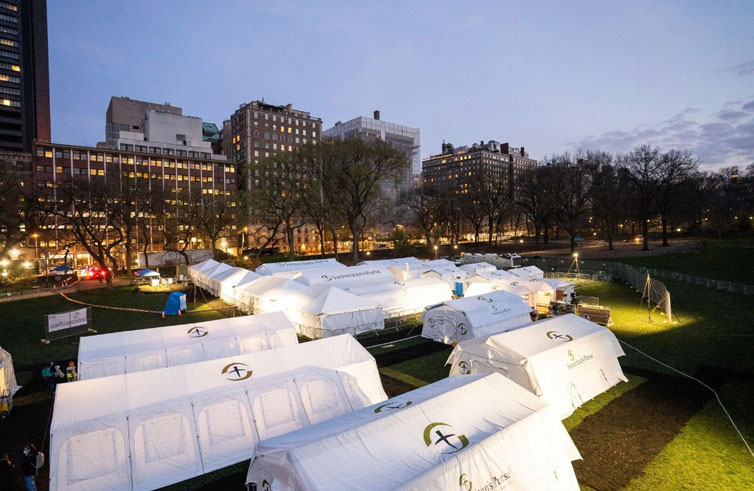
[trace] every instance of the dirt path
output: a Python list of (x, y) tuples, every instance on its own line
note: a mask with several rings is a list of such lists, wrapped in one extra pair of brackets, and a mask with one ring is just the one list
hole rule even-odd
[(589, 416), (570, 433), (584, 460), (573, 462), (578, 481), (597, 490), (611, 490), (625, 487), (671, 441), (711, 397), (710, 392), (690, 380), (652, 374), (648, 381), (613, 401), (598, 412)]

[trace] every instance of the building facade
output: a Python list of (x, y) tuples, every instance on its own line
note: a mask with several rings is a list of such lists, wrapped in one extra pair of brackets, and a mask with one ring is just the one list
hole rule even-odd
[(410, 170), (404, 178), (404, 186), (410, 186), (413, 182), (413, 176), (421, 174), (420, 129), (380, 120), (380, 111), (376, 110), (372, 118), (362, 116), (343, 122), (338, 121), (333, 127), (324, 131), (324, 138), (343, 140), (350, 138), (358, 138), (366, 141), (381, 140), (404, 152), (411, 164)]
[(469, 146), (464, 146), (456, 148), (450, 143), (443, 143), (441, 154), (431, 156), (422, 162), (422, 182), (426, 184), (434, 184), (447, 186), (456, 194), (467, 194), (469, 190), (478, 181), (479, 173), (490, 178), (501, 179), (506, 182), (512, 199), (521, 181), (521, 175), (528, 170), (536, 167), (537, 161), (530, 158), (524, 147), (513, 147), (506, 143), (501, 144), (493, 140), (486, 142), (482, 141)]
[(50, 141), (49, 69), (48, 64), (46, 0), (0, 0), (0, 151), (30, 152), (34, 141)]

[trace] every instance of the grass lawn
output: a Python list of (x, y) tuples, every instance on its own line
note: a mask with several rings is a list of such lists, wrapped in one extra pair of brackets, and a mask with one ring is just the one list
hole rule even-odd
[[(662, 489), (751, 489), (754, 482), (754, 461), (721, 409), (715, 400), (711, 400), (689, 422), (681, 432), (644, 470), (640, 476), (631, 481), (628, 490)], [(750, 381), (736, 380), (728, 383), (721, 389), (721, 396), (733, 418), (750, 443), (754, 442), (754, 419), (750, 416), (754, 410), (754, 384)]]
[(754, 265), (754, 237), (720, 240), (709, 240), (704, 242), (700, 250), (666, 255), (641, 257), (618, 258), (617, 260), (624, 263), (697, 275), (710, 278), (746, 284), (754, 284), (754, 278), (751, 273), (752, 265)]
[(424, 385), (438, 381), (448, 376), (450, 367), (444, 365), (453, 349), (449, 345), (448, 348), (443, 350), (401, 362), (387, 367), (383, 373), (418, 387)]
[(611, 402), (629, 391), (646, 382), (646, 378), (633, 374), (625, 374), (629, 381), (626, 383), (620, 383), (609, 390), (599, 395), (581, 406), (573, 414), (563, 421), (565, 428), (570, 431), (580, 424), (586, 417), (597, 412)]
[[(54, 341), (47, 345), (40, 342), (44, 335), (44, 314), (74, 310), (82, 307), (57, 295), (54, 296), (8, 302), (0, 304), (0, 334), (0, 345), (12, 354), (20, 385), (24, 384), (48, 361), (64, 362), (76, 358), (78, 350), (78, 335)], [(219, 311), (211, 311), (185, 314), (181, 317), (167, 317), (163, 319), (159, 314), (119, 311), (92, 307), (92, 327), (101, 334), (105, 333), (186, 323), (194, 321), (205, 321), (225, 317)], [(134, 293), (133, 287), (120, 287), (113, 290), (99, 289), (81, 292), (70, 296), (81, 301), (94, 304), (123, 307), (132, 307), (153, 310), (160, 310), (164, 307), (168, 293)], [(214, 301), (209, 304), (197, 304), (197, 309), (207, 309), (216, 306)], [(189, 302), (189, 309), (195, 308)]]

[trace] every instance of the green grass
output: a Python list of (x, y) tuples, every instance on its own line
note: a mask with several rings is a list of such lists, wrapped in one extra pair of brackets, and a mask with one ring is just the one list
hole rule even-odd
[[(53, 341), (48, 345), (41, 343), (44, 333), (44, 314), (74, 310), (83, 307), (65, 299), (59, 295), (54, 296), (8, 302), (0, 304), (0, 344), (12, 355), (20, 385), (26, 383), (31, 375), (44, 364), (50, 361), (63, 362), (77, 357), (79, 335)], [(185, 314), (181, 317), (167, 317), (163, 319), (159, 314), (153, 314), (112, 310), (92, 307), (92, 327), (101, 334), (120, 331), (180, 324), (196, 321), (205, 321), (225, 317), (219, 312), (213, 311)], [(74, 294), (70, 297), (89, 303), (112, 306), (141, 308), (151, 310), (163, 310), (168, 293), (134, 293), (133, 287), (121, 287), (113, 290), (101, 289), (87, 291)], [(197, 307), (206, 309), (210, 306), (197, 304)]]
[(624, 263), (696, 275), (709, 278), (752, 285), (754, 280), (751, 273), (751, 269), (754, 262), (754, 238), (747, 238), (705, 241), (699, 251), (694, 251), (656, 256), (620, 258), (616, 260)]
[[(744, 371), (754, 373), (754, 358), (751, 354), (754, 343), (754, 326), (750, 319), (750, 314), (754, 309), (754, 296), (744, 296), (668, 280), (665, 284), (670, 292), (673, 311), (680, 317), (681, 322), (665, 323), (660, 312), (653, 313), (653, 323), (648, 323), (646, 305), (639, 307), (640, 294), (627, 285), (620, 283), (591, 282), (578, 288), (580, 294), (600, 297), (600, 303), (611, 307), (614, 324), (611, 329), (621, 339), (668, 364), (690, 374), (703, 367), (714, 367)], [(622, 365), (677, 375), (644, 357), (628, 347), (623, 346), (627, 356), (621, 359)]]
[[(420, 382), (424, 385), (438, 381), (448, 376), (450, 367), (444, 365), (453, 348), (449, 346), (448, 349), (436, 352), (398, 363), (388, 367), (392, 373), (385, 373), (385, 374), (404, 381), (413, 385)], [(401, 374), (405, 374), (407, 377), (401, 378)], [(416, 383), (408, 381), (413, 379)]]
[(620, 383), (609, 390), (599, 395), (581, 406), (573, 414), (563, 421), (564, 425), (569, 432), (578, 426), (587, 417), (597, 412), (616, 399), (645, 382), (648, 379), (632, 374), (627, 374), (628, 383)]
[[(751, 489), (754, 482), (754, 459), (749, 453), (715, 400), (711, 400), (689, 422), (680, 433), (644, 470), (642, 474), (631, 482), (627, 489), (632, 490), (669, 489)], [(754, 384), (741, 381), (727, 383), (722, 389), (721, 396), (728, 410), (751, 445), (754, 441), (754, 419), (750, 416), (754, 411)]]

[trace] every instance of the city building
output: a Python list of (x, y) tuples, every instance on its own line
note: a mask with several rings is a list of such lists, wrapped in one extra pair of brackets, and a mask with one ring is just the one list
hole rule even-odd
[(238, 165), (241, 174), (247, 171), (245, 175), (247, 188), (259, 183), (260, 177), (258, 169), (254, 170), (254, 164), (258, 164), (260, 160), (279, 152), (290, 152), (300, 145), (312, 142), (316, 143), (322, 140), (321, 119), (314, 117), (308, 112), (293, 108), (292, 104), (282, 105), (270, 105), (263, 100), (242, 104), (231, 117), (229, 125), (230, 147), (229, 159)]
[(222, 139), (222, 132), (215, 123), (202, 122), (203, 130), (203, 141), (210, 142), (213, 153), (219, 155), (226, 155), (224, 151), (224, 143)]
[(34, 141), (50, 141), (51, 136), (50, 121), (49, 71), (48, 62), (46, 0), (9, 0), (0, 2), (0, 151), (30, 152)]
[(127, 97), (112, 97), (106, 113), (106, 141), (98, 144), (98, 148), (119, 150), (162, 155), (220, 160), (225, 158), (213, 150), (212, 141), (205, 139), (204, 125), (201, 118), (183, 115), (182, 108), (170, 105), (134, 100)]
[(521, 173), (537, 166), (537, 161), (530, 158), (523, 147), (511, 147), (508, 142), (501, 144), (493, 140), (486, 142), (482, 141), (469, 146), (455, 147), (450, 143), (443, 143), (441, 154), (431, 156), (422, 161), (422, 182), (428, 184), (432, 183), (445, 185), (457, 194), (465, 194), (477, 181), (473, 176), (479, 177), (479, 172), (490, 178), (501, 178), (508, 182), (508, 187), (512, 198), (520, 181)]
[(410, 170), (404, 178), (404, 186), (411, 186), (413, 182), (413, 175), (421, 175), (422, 167), (420, 152), (420, 129), (380, 120), (380, 111), (375, 109), (373, 118), (361, 116), (345, 122), (338, 121), (333, 127), (325, 130), (323, 134), (325, 138), (344, 140), (350, 138), (358, 138), (366, 141), (370, 141), (379, 139), (404, 152), (411, 164)]

